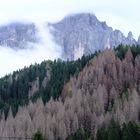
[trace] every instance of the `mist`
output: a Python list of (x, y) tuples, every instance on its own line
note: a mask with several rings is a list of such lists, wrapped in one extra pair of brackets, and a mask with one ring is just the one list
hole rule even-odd
[(38, 31), (37, 35), (40, 39), (39, 43), (28, 44), (30, 45), (26, 47), (29, 49), (18, 50), (14, 50), (7, 47), (0, 46), (0, 77), (13, 72), (13, 71), (18, 70), (35, 63), (40, 63), (44, 60), (49, 60), (47, 59), (53, 60), (59, 58), (61, 58), (61, 47), (54, 43), (53, 38), (49, 31), (49, 27), (45, 24), (40, 23), (36, 23), (36, 24)]

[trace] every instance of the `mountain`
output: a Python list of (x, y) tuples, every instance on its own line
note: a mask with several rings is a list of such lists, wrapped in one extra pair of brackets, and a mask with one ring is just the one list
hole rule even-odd
[(44, 102), (48, 101), (52, 97), (55, 99), (59, 97), (62, 91), (64, 84), (68, 81), (69, 81), (70, 77), (74, 75), (74, 74), (78, 74), (95, 54), (93, 55), (87, 56), (83, 56), (82, 58), (75, 61), (63, 61), (59, 59), (54, 61), (44, 61), (40, 64), (35, 64), (18, 71), (13, 72), (13, 74), (10, 74), (1, 78), (0, 79), (0, 110), (5, 112), (5, 114), (7, 114), (10, 106), (12, 109), (14, 114), (16, 114), (18, 107), (26, 104), (31, 100), (36, 102), (37, 98), (42, 97)]
[(0, 26), (0, 46), (9, 47), (13, 49), (24, 49), (31, 44), (37, 42), (37, 39), (36, 34), (37, 30), (34, 24), (32, 23), (29, 24), (17, 22), (18, 23), (14, 23), (6, 25)]
[[(140, 36), (137, 42), (130, 31), (126, 37), (118, 30), (114, 30), (110, 27), (107, 26), (105, 22), (100, 22), (93, 14), (77, 14), (65, 18), (61, 21), (57, 23), (47, 23), (45, 30), (48, 26), (55, 42), (62, 47), (62, 58), (69, 59), (67, 61), (59, 59), (52, 61), (50, 60), (44, 61), (40, 64), (35, 64), (0, 78), (0, 139), (29, 139), (38, 140), (41, 136), (40, 140), (44, 139), (47, 140), (140, 140), (140, 44)], [(34, 44), (38, 43), (40, 40), (38, 35), (39, 29), (35, 24), (31, 23), (26, 24), (20, 23), (14, 23), (0, 28), (1, 47), (9, 47), (16, 50), (19, 49), (26, 49)]]
[(129, 32), (127, 37), (126, 38), (122, 32), (118, 30), (114, 30), (110, 27), (107, 26), (106, 22), (100, 22), (95, 15), (87, 13), (83, 13), (81, 14), (77, 14), (69, 16), (60, 21), (60, 22), (53, 24), (49, 25), (54, 29), (50, 31), (53, 35), (56, 42), (57, 43), (61, 46), (62, 46), (63, 51), (63, 55), (62, 56), (67, 59), (67, 58), (71, 60), (76, 59), (80, 57), (84, 54), (90, 54), (96, 51), (97, 50), (103, 50), (104, 48), (108, 48), (112, 47), (117, 46), (120, 44), (129, 45), (140, 43), (140, 40), (136, 41), (133, 37), (132, 33), (130, 32)]
[[(98, 50), (102, 50), (105, 48), (109, 48), (120, 45), (118, 44), (130, 45), (135, 44), (140, 44), (140, 36), (137, 42), (136, 40), (135, 40), (131, 32), (129, 32), (127, 37), (126, 38), (122, 32), (118, 30), (114, 30), (105, 23), (107, 22), (100, 22), (95, 15), (88, 13), (82, 13), (80, 14), (76, 14), (68, 16), (56, 23), (46, 23), (46, 27), (42, 30), (47, 30), (48, 26), (49, 27), (51, 35), (53, 36), (53, 41), (57, 44), (62, 47), (62, 53), (61, 58), (65, 59), (74, 60), (75, 60), (80, 57), (84, 54), (86, 55), (91, 54)], [(32, 43), (37, 43), (39, 42), (39, 38), (38, 33), (40, 27), (37, 27), (35, 24), (31, 23), (13, 23), (8, 25), (0, 27), (0, 45), (3, 46), (7, 46), (14, 49), (25, 49), (29, 47)]]

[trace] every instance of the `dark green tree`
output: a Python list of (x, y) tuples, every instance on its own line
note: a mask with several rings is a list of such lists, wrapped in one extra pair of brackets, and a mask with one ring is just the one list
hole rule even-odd
[(119, 125), (116, 124), (114, 120), (113, 119), (108, 127), (107, 132), (108, 130), (108, 140), (120, 140), (121, 139), (120, 136), (120, 129)]
[(33, 140), (43, 140), (43, 135), (41, 131), (40, 130), (36, 130), (38, 131), (34, 133), (33, 136)]

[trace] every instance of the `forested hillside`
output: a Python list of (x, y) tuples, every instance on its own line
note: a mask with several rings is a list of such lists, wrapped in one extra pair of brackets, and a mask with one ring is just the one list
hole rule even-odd
[[(139, 126), (140, 118), (140, 46), (125, 46), (121, 45), (114, 49), (107, 49), (102, 52), (73, 61), (66, 62), (59, 60), (54, 62), (50, 61), (44, 62), (40, 65), (34, 65), (14, 73), (14, 74), (0, 79), (1, 99), (1, 107), (3, 110), (6, 105), (14, 107), (14, 101), (18, 107), (17, 114), (10, 109), (6, 118), (4, 113), (1, 113), (0, 126), (0, 136), (7, 137), (21, 137), (30, 138), (39, 128), (42, 133), (45, 140), (94, 140), (92, 139), (101, 140), (140, 140), (140, 124)], [(14, 80), (16, 82), (15, 87), (12, 85)], [(14, 87), (14, 90), (8, 90)], [(7, 97), (3, 96), (7, 94)]]
[(64, 85), (70, 78), (72, 76), (79, 73), (88, 62), (90, 59), (94, 57), (94, 55), (97, 55), (97, 51), (95, 54), (87, 56), (83, 56), (82, 58), (75, 61), (63, 61), (60, 59), (53, 61), (47, 60), (49, 61), (45, 61), (40, 64), (31, 65), (31, 66), (15, 72), (0, 79), (0, 109), (6, 113), (7, 115), (10, 105), (15, 115), (16, 113), (19, 105), (23, 105), (28, 104), (29, 100), (36, 101), (37, 97), (42, 97), (44, 102), (48, 101), (52, 96), (55, 99), (59, 97), (63, 88)]

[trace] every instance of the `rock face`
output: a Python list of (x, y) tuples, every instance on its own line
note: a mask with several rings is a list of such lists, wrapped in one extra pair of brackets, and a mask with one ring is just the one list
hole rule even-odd
[(77, 14), (65, 18), (61, 21), (57, 23), (49, 25), (54, 29), (50, 31), (53, 35), (56, 42), (57, 43), (63, 48), (63, 56), (64, 58), (72, 60), (77, 58), (77, 54), (80, 54), (81, 57), (84, 54), (89, 54), (95, 52), (95, 51), (100, 49), (101, 50), (108, 47), (108, 48), (116, 46), (120, 44), (127, 44), (131, 45), (133, 44), (137, 44), (137, 42), (133, 37), (132, 33), (130, 32), (129, 32), (127, 37), (124, 36), (122, 32), (118, 30), (114, 30), (106, 25), (106, 22), (101, 22), (97, 19), (95, 15), (91, 14)]
[(36, 31), (36, 28), (34, 24), (28, 24), (18, 23), (14, 23), (9, 25), (3, 26), (1, 26), (0, 29), (0, 46), (5, 46), (15, 49), (21, 49), (26, 48), (27, 44), (28, 44), (36, 42), (37, 39), (35, 35)]
[[(87, 13), (80, 13), (82, 14), (77, 14), (69, 16), (57, 23), (47, 23), (47, 26), (43, 30), (47, 29), (49, 25), (50, 29), (50, 33), (51, 33), (56, 44), (57, 44), (62, 47), (62, 58), (65, 59), (74, 60), (80, 57), (84, 54), (86, 55), (92, 53), (93, 53), (98, 50), (103, 50), (101, 49), (117, 46), (120, 44), (129, 45), (136, 44), (140, 44), (140, 37), (137, 42), (133, 37), (132, 33), (130, 32), (129, 32), (127, 37), (126, 38), (122, 32), (118, 30), (114, 30), (110, 27), (107, 26), (106, 22), (101, 22), (97, 19), (95, 15)], [(29, 45), (29, 44), (36, 43), (40, 41), (41, 36), (38, 36), (38, 33), (39, 27), (35, 26), (36, 25), (31, 23), (29, 24), (18, 23), (14, 23), (6, 26), (1, 26), (0, 29), (0, 46), (7, 46), (14, 49), (24, 49), (30, 46)]]
[(140, 44), (140, 37), (139, 35), (137, 43)]

